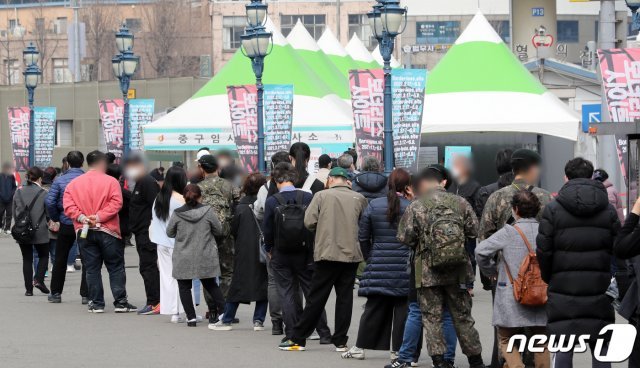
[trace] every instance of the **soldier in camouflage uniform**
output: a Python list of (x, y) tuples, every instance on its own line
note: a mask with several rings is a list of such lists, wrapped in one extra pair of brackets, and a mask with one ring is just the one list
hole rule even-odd
[(493, 193), (487, 201), (480, 221), (480, 225), (478, 237), (480, 241), (484, 240), (488, 238), (503, 227), (504, 225), (513, 221), (511, 203), (513, 197), (515, 193), (521, 190), (530, 190), (537, 196), (541, 204), (541, 209), (538, 215), (538, 221), (544, 208), (553, 198), (549, 192), (534, 185), (539, 182), (539, 177), (541, 158), (538, 153), (525, 149), (518, 149), (512, 155), (511, 162), (513, 171), (515, 176), (513, 183)]
[[(451, 314), (462, 351), (468, 358), (471, 368), (484, 368), (481, 354), (482, 350), (478, 332), (474, 327), (475, 322), (471, 314), (471, 297), (465, 285), (474, 277), (469, 257), (464, 247), (464, 238), (476, 238), (478, 224), (476, 216), (470, 204), (462, 197), (446, 192), (445, 187), (449, 178), (446, 169), (440, 165), (431, 165), (420, 174), (421, 187), (427, 188), (425, 194), (408, 207), (398, 226), (398, 240), (414, 249), (416, 262), (416, 284), (422, 312), (426, 343), (435, 368), (450, 368), (451, 364), (445, 361), (444, 356), (447, 348), (443, 331), (443, 305), (447, 305)], [(457, 234), (458, 245), (455, 265), (436, 269), (430, 266), (433, 262), (435, 244), (431, 233), (439, 219), (448, 218), (446, 223), (438, 225), (446, 227), (445, 234)]]
[[(218, 176), (218, 163), (216, 158), (211, 155), (204, 155), (198, 161), (200, 170), (203, 172), (204, 179), (198, 184), (202, 191), (202, 198), (203, 204), (211, 206), (214, 210), (222, 225), (223, 229), (223, 234), (221, 238), (217, 239), (218, 248), (221, 272), (220, 281), (220, 286), (224, 297), (226, 298), (230, 286), (233, 273), (233, 265), (234, 243), (232, 236), (230, 234), (230, 225), (233, 215), (232, 210), (234, 201), (238, 199), (238, 195), (235, 191), (231, 182)], [(208, 298), (206, 292), (204, 298)]]

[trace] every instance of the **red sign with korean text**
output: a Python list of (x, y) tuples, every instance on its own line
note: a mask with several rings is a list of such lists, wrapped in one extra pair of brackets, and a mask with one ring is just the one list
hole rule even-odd
[(15, 171), (26, 171), (29, 166), (29, 117), (30, 115), (28, 107), (9, 107), (8, 112), (9, 124)]
[(239, 157), (243, 167), (248, 172), (254, 172), (258, 170), (258, 137), (257, 130), (258, 126), (257, 121), (257, 91), (255, 85), (246, 85), (242, 86), (228, 86), (227, 88), (230, 111), (231, 122), (234, 139), (236, 144)]
[(107, 151), (116, 155), (116, 163), (119, 163), (123, 155), (124, 148), (123, 143), (123, 134), (124, 136), (123, 125), (124, 103), (122, 99), (114, 99), (110, 100), (98, 100), (102, 130), (104, 135)]
[(356, 140), (356, 148), (358, 152), (358, 157), (373, 156), (382, 162), (384, 137), (384, 75), (382, 70), (350, 70), (349, 75)]

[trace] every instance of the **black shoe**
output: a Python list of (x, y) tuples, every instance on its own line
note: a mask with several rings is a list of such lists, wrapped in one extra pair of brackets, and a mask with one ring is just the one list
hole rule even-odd
[(391, 364), (385, 366), (385, 368), (408, 368), (411, 366), (410, 363), (403, 362), (398, 360), (399, 359), (396, 359), (392, 361)]
[(137, 312), (137, 307), (128, 303), (129, 302), (124, 302), (126, 303), (119, 303), (115, 305), (115, 310), (114, 308), (115, 313), (122, 313)]
[(44, 284), (37, 281), (33, 281), (33, 286), (45, 294), (50, 294), (50, 290)]
[(272, 320), (272, 335), (276, 336), (283, 335), (284, 333), (283, 324), (282, 320)]
[(33, 291), (25, 291), (25, 294), (23, 295), (28, 296), (33, 296)]
[(83, 305), (87, 305), (89, 302), (89, 298), (87, 297), (82, 297), (81, 304)]
[(56, 294), (52, 294), (48, 295), (48, 302), (53, 303), (61, 303), (61, 294), (57, 293)]
[(214, 324), (218, 323), (219, 319), (219, 316), (217, 312), (210, 312), (210, 311), (206, 313), (206, 317), (208, 318), (209, 324)]
[(432, 356), (433, 368), (451, 368), (451, 367), (447, 361), (445, 360), (443, 355), (434, 355), (436, 356)]
[(330, 336), (326, 337), (320, 337), (319, 342), (320, 345), (328, 345), (332, 344), (332, 337)]
[(187, 326), (190, 327), (197, 327), (197, 320), (194, 319), (194, 320), (187, 321)]
[(483, 362), (482, 357), (481, 355), (473, 355), (475, 356), (470, 356), (469, 355), (468, 360), (470, 367), (471, 368), (486, 368), (486, 367)]
[(232, 324), (239, 324), (240, 322), (239, 318), (234, 318), (232, 322)]

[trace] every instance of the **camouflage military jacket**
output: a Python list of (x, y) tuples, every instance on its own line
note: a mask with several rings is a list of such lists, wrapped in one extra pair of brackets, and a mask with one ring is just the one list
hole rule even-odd
[[(477, 234), (478, 221), (472, 207), (464, 198), (451, 193), (447, 193), (443, 188), (427, 192), (424, 197), (416, 200), (408, 207), (398, 225), (398, 240), (416, 250), (425, 249), (428, 236), (427, 231), (430, 227), (427, 214), (430, 210), (429, 203), (448, 202), (447, 207), (459, 209), (466, 238), (475, 238)], [(425, 260), (416, 263), (416, 267), (421, 266), (422, 280), (416, 280), (416, 287), (428, 287), (469, 283), (474, 277), (470, 260), (469, 258), (467, 264), (444, 271), (431, 270)], [(415, 274), (419, 274), (417, 267)]]
[(223, 227), (223, 237), (228, 237), (230, 232), (230, 225), (233, 215), (232, 211), (234, 200), (236, 200), (234, 189), (232, 184), (228, 180), (215, 176), (208, 176), (198, 184), (202, 192), (202, 200), (203, 204), (211, 206), (216, 214)]
[[(528, 186), (522, 179), (516, 179), (512, 184), (501, 189), (493, 193), (488, 199), (485, 205), (480, 222), (478, 237), (480, 241), (484, 240), (488, 238), (503, 227), (512, 217), (512, 208), (511, 204), (513, 196), (520, 190), (527, 190)], [(553, 200), (551, 194), (545, 190), (534, 186), (531, 191), (537, 196), (541, 203), (541, 208), (538, 214), (538, 220), (540, 220), (544, 207)]]

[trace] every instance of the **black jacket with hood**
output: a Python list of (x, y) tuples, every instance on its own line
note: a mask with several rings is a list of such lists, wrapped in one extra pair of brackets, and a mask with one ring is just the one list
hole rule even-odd
[(354, 176), (352, 183), (352, 189), (357, 192), (363, 195), (369, 202), (374, 199), (386, 196), (388, 191), (387, 182), (387, 177), (381, 173), (375, 172), (363, 172)]
[(611, 279), (610, 267), (613, 242), (620, 228), (620, 224), (616, 211), (609, 203), (607, 193), (602, 183), (589, 179), (574, 179), (566, 183), (560, 191), (556, 199), (545, 207), (539, 228), (537, 239), (537, 253), (543, 280), (549, 284), (547, 310), (549, 334), (588, 334), (595, 337), (603, 327), (615, 321), (614, 311), (609, 298), (605, 295)]

